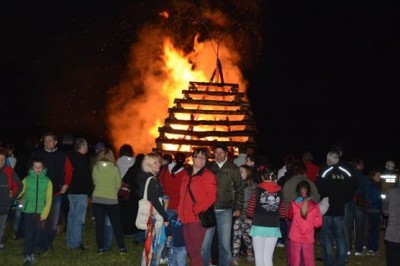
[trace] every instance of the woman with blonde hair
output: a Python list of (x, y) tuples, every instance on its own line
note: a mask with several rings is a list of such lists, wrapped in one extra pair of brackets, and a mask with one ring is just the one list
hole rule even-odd
[(121, 184), (121, 178), (112, 149), (106, 148), (98, 153), (95, 164), (92, 171), (93, 181), (95, 188), (93, 194), (92, 204), (95, 221), (95, 229), (96, 241), (98, 249), (98, 253), (103, 253), (107, 250), (104, 247), (104, 245), (105, 214), (109, 217), (120, 253), (127, 253), (127, 250), (125, 246), (120, 219), (120, 214), (117, 194)]
[[(151, 265), (159, 265), (160, 260), (165, 241), (165, 226), (168, 226), (168, 217), (163, 204), (163, 190), (158, 178), (161, 165), (161, 156), (157, 153), (152, 152), (145, 155), (142, 162), (142, 172), (138, 174), (139, 197), (143, 198), (146, 182), (150, 178), (147, 189), (147, 198), (151, 203), (157, 215), (153, 215), (152, 226), (151, 232), (147, 232), (148, 239), (146, 240), (142, 266), (143, 265), (148, 265), (149, 252), (153, 253), (151, 257)], [(152, 239), (153, 243), (151, 243), (154, 251), (151, 251), (150, 242), (150, 236)]]

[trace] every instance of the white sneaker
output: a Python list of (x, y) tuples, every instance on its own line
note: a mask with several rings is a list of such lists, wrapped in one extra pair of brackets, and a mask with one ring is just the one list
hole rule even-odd
[(282, 248), (286, 246), (280, 242), (279, 241), (276, 245), (276, 247)]
[(160, 264), (168, 264), (168, 258), (167, 257), (165, 258), (161, 258), (160, 260)]

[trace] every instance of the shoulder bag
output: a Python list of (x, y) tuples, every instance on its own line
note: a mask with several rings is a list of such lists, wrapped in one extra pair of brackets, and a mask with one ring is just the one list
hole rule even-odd
[[(205, 227), (206, 228), (212, 227), (216, 225), (216, 218), (214, 208), (214, 204), (212, 204), (208, 209), (198, 214), (198, 217), (200, 221), (201, 226)], [(188, 185), (188, 190), (192, 200), (195, 205), (196, 203), (196, 201), (191, 191), (190, 186), (190, 181)]]
[(150, 180), (150, 179), (154, 178), (153, 176), (149, 177), (146, 181), (145, 187), (144, 194), (143, 198), (138, 202), (138, 211), (135, 223), (136, 227), (141, 230), (146, 230), (152, 210), (152, 204), (147, 198), (147, 191)]

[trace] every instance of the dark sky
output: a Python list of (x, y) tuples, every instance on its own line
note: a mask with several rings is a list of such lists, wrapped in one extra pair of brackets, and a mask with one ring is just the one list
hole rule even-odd
[[(399, 85), (399, 21), (399, 2), (393, 1), (337, 4), (312, 1), (307, 3), (296, 1), (254, 1), (262, 16), (259, 21), (262, 30), (261, 51), (253, 65), (243, 67), (244, 73), (250, 84), (248, 93), (259, 129), (258, 143), (260, 153), (266, 154), (275, 164), (280, 164), (284, 153), (298, 154), (307, 149), (314, 151), (318, 162), (322, 161), (332, 142), (342, 142), (346, 157), (360, 156), (371, 165), (383, 166), (385, 160), (391, 159), (400, 164), (400, 116), (397, 92)], [(53, 5), (24, 1), (8, 2), (1, 8), (1, 41), (0, 45), (1, 67), (1, 109), (3, 114), (0, 125), (0, 139), (4, 142), (16, 142), (31, 134), (38, 134), (47, 128), (62, 133), (87, 136), (95, 140), (107, 137), (104, 121), (105, 105), (110, 88), (119, 83), (127, 64), (130, 45), (136, 41), (138, 29), (145, 23), (156, 18), (159, 11), (167, 7), (173, 1), (83, 1), (58, 3)], [(230, 10), (237, 20), (241, 13), (230, 6)], [(248, 17), (243, 17), (241, 23), (246, 26)], [(193, 1), (200, 8), (203, 1)]]

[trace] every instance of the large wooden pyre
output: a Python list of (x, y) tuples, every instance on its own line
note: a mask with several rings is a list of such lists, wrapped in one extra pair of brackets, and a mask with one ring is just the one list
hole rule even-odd
[(164, 153), (173, 153), (180, 151), (190, 154), (194, 147), (202, 146), (210, 149), (218, 143), (223, 143), (227, 145), (232, 154), (237, 154), (239, 146), (242, 146), (248, 150), (255, 149), (256, 125), (253, 119), (251, 108), (243, 92), (239, 92), (239, 85), (231, 83), (197, 82), (191, 81), (189, 84), (188, 90), (182, 90), (183, 98), (176, 98), (174, 101), (175, 106), (168, 109), (169, 115), (165, 120), (164, 126), (159, 128), (159, 136), (156, 140), (156, 149)]

